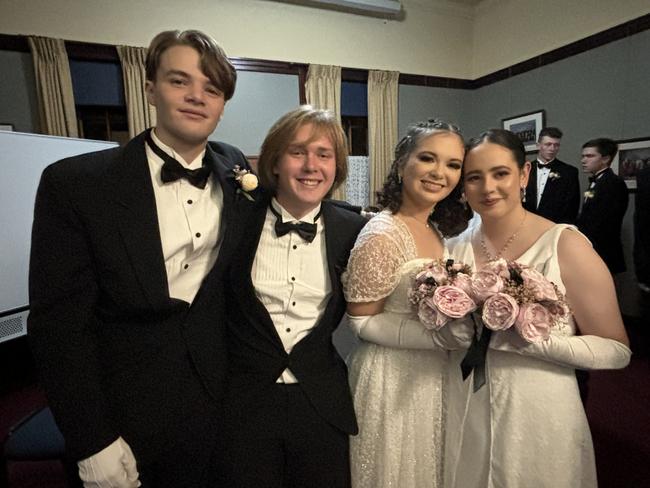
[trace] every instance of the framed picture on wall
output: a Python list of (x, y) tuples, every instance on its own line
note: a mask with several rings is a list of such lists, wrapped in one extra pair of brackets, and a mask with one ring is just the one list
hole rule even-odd
[(14, 125), (9, 123), (0, 123), (0, 130), (7, 131), (13, 131), (14, 129)]
[(536, 144), (539, 134), (545, 123), (545, 110), (540, 110), (508, 118), (502, 119), (502, 125), (503, 129), (509, 130), (516, 134), (521, 140), (524, 145), (526, 152), (531, 152), (536, 151)]
[(623, 178), (628, 188), (633, 191), (636, 190), (637, 185), (636, 178), (637, 173), (642, 169), (650, 166), (650, 137), (645, 138), (640, 138), (617, 141), (619, 151), (612, 162), (611, 167), (613, 171)]

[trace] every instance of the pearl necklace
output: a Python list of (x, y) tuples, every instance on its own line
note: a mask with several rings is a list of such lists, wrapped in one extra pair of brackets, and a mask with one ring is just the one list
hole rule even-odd
[(491, 254), (488, 249), (484, 239), (484, 235), (481, 226), (480, 244), (483, 252), (488, 261), (495, 261), (501, 258), (510, 245), (516, 238), (518, 234), (524, 225), (528, 213), (529, 212), (525, 211), (524, 216), (521, 222), (517, 228), (511, 236), (507, 240), (502, 248), (494, 255)]

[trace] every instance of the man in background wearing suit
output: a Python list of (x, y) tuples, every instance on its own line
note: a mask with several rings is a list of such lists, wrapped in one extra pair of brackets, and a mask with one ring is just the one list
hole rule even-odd
[(224, 244), (237, 249), (224, 277), (228, 323), (229, 385), (224, 411), (225, 430), (223, 486), (234, 488), (284, 487), (343, 488), (350, 486), (349, 435), (358, 431), (348, 383), (346, 366), (332, 344), (332, 334), (339, 324), (346, 307), (340, 280), (356, 237), (366, 219), (325, 199), (345, 179), (347, 172), (347, 147), (344, 133), (332, 113), (303, 106), (283, 116), (270, 130), (262, 146), (258, 166), (261, 185), (266, 191), (253, 202), (242, 200), (237, 210), (242, 224), (236, 233), (229, 234)]
[(538, 139), (538, 159), (533, 162), (525, 194), (524, 206), (527, 210), (542, 216), (557, 223), (574, 223), (580, 206), (580, 190), (578, 169), (561, 161), (556, 158), (560, 148), (562, 133), (558, 128), (548, 127), (541, 130)]
[(219, 45), (210, 37), (198, 31), (164, 31), (153, 39), (146, 58), (146, 96), (157, 109), (157, 125), (134, 138), (123, 147), (62, 160), (48, 167), (43, 173), (37, 195), (31, 247), (29, 336), (51, 408), (64, 437), (69, 455), (78, 461), (79, 473), (86, 487), (201, 487), (216, 436), (213, 430), (224, 372), (219, 327), (221, 313), (212, 297), (214, 269), (218, 268), (219, 245), (236, 190), (232, 176), (234, 164), (248, 165), (241, 151), (224, 143), (207, 143), (235, 89), (236, 72)]
[(610, 166), (618, 151), (617, 145), (613, 140), (605, 138), (597, 138), (583, 144), (581, 161), (584, 172), (591, 174), (589, 187), (584, 194), (582, 209), (576, 223), (579, 229), (592, 243), (594, 248), (606, 264), (613, 276), (626, 270), (621, 239), (621, 231), (623, 219), (628, 205), (628, 191), (624, 180), (613, 172)]

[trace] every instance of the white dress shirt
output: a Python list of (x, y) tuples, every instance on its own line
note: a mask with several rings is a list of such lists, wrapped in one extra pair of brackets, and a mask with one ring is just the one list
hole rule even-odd
[[(317, 219), (317, 231), (315, 239), (310, 243), (304, 240), (295, 232), (290, 232), (281, 237), (276, 237), (275, 228), (276, 216), (268, 209), (252, 269), (252, 280), (257, 296), (269, 313), (286, 352), (290, 353), (293, 347), (313, 329), (323, 314), (332, 291), (327, 262), (324, 222), (322, 218)], [(281, 216), (284, 222), (297, 220), (274, 199), (271, 203)], [(280, 383), (294, 383), (298, 380), (287, 368), (276, 381)], [(320, 211), (320, 205), (300, 220), (311, 224)]]
[[(149, 167), (155, 198), (161, 239), (170, 296), (191, 303), (199, 289), (203, 280), (216, 260), (219, 247), (219, 231), (223, 205), (223, 195), (221, 187), (211, 176), (204, 189), (197, 188), (184, 179), (163, 184), (160, 174), (163, 161), (145, 144)], [(192, 161), (188, 163), (170, 147), (161, 142), (152, 130), (152, 140), (165, 152), (174, 158), (185, 167), (192, 169), (201, 168), (205, 150)]]
[(539, 206), (549, 175), (551, 171), (550, 167), (550, 163), (546, 166), (542, 166), (542, 164), (546, 164), (546, 161), (541, 161), (538, 157), (537, 162), (538, 162), (537, 169), (537, 199), (536, 206)]

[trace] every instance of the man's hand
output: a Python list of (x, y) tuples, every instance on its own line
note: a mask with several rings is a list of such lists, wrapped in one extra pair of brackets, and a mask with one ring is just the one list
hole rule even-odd
[(101, 451), (85, 459), (78, 462), (79, 474), (85, 488), (137, 488), (141, 486), (134, 456), (128, 444), (120, 437), (117, 440)]

